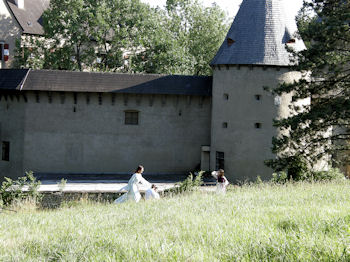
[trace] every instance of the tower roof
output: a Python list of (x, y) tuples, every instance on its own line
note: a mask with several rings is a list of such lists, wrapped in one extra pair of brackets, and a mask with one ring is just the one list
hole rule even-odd
[(286, 44), (298, 52), (306, 47), (302, 40), (296, 38), (294, 34), (297, 32), (297, 27), (292, 14), (288, 14), (285, 10), (284, 2), (280, 0), (243, 0), (242, 4), (222, 45), (211, 63), (213, 65), (231, 64), (242, 65), (267, 65), (286, 66), (290, 65), (290, 55), (286, 48)]

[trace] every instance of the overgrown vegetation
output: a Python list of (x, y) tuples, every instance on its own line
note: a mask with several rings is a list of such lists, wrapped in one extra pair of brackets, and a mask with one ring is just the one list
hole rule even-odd
[(25, 176), (19, 178), (15, 180), (11, 179), (12, 178), (5, 177), (0, 188), (0, 206), (4, 205), (5, 206), (9, 206), (15, 202), (19, 202), (25, 200), (30, 200), (36, 203), (41, 199), (41, 195), (38, 191), (38, 187), (40, 186), (41, 182), (36, 180), (34, 176), (32, 171), (30, 171), (25, 173)]
[(292, 176), (285, 172), (284, 171), (273, 173), (272, 177), (271, 182), (276, 183), (282, 183), (282, 184), (295, 181), (295, 182), (304, 181), (309, 182), (334, 181), (338, 181), (346, 179), (344, 175), (339, 169), (335, 168), (336, 169), (331, 169), (327, 171), (306, 171), (302, 173), (298, 173), (298, 176)]
[(171, 190), (170, 189), (170, 193), (174, 193), (176, 194), (183, 193), (187, 193), (197, 191), (199, 187), (203, 184), (203, 177), (204, 171), (198, 171), (200, 172), (196, 172), (194, 176), (191, 172), (190, 174), (184, 181), (177, 183), (175, 187)]
[(0, 261), (209, 261), (350, 261), (349, 217), (350, 205), (349, 181), (343, 180), (339, 182), (305, 183), (289, 183), (283, 186), (272, 184), (262, 184), (258, 186), (246, 185), (229, 190), (225, 196), (198, 191), (190, 194), (182, 194), (153, 201), (118, 205), (83, 202), (67, 206), (58, 210), (6, 212), (0, 213)]

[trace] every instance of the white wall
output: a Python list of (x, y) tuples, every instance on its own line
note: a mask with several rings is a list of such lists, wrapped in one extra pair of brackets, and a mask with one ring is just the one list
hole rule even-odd
[[(192, 170), (201, 162), (201, 146), (210, 144), (210, 98), (181, 96), (153, 96), (153, 105), (149, 105), (152, 97), (148, 95), (138, 96), (129, 94), (127, 105), (125, 105), (125, 96), (120, 94), (116, 96), (114, 106), (111, 102), (112, 98), (111, 94), (103, 94), (101, 106), (98, 102), (98, 94), (90, 94), (90, 103), (86, 104), (86, 94), (79, 93), (77, 103), (75, 105), (72, 93), (65, 93), (65, 103), (61, 105), (59, 93), (52, 93), (52, 103), (48, 102), (47, 92), (39, 92), (39, 103), (36, 102), (36, 93), (27, 91), (28, 102), (21, 101), (12, 101), (11, 108), (23, 109), (23, 118), (19, 118), (16, 122), (23, 121), (23, 127), (18, 128), (24, 130), (23, 147), (23, 170), (32, 170), (36, 172), (53, 173), (131, 173), (138, 164), (144, 164), (147, 173), (186, 173)], [(140, 124), (136, 126), (124, 125), (124, 110), (140, 110)], [(4, 110), (4, 102), (0, 101), (2, 108), (1, 114), (6, 116), (2, 121), (2, 127), (7, 126), (13, 119), (17, 119), (17, 111), (10, 114)], [(19, 135), (12, 134), (10, 143), (15, 143), (23, 138)], [(20, 148), (16, 148), (14, 154), (21, 156)]]

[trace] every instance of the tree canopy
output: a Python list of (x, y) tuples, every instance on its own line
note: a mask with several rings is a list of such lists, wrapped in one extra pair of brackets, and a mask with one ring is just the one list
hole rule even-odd
[(311, 167), (319, 160), (326, 157), (332, 157), (333, 161), (349, 161), (350, 139), (350, 28), (350, 1), (328, 0), (313, 0), (304, 2), (304, 12), (314, 12), (316, 17), (299, 22), (300, 36), (309, 43), (307, 49), (295, 55), (298, 62), (294, 69), (303, 73), (304, 78), (291, 84), (283, 84), (273, 91), (278, 94), (292, 93), (294, 101), (311, 97), (311, 104), (303, 106), (294, 105), (295, 114), (287, 118), (276, 120), (275, 125), (290, 134), (273, 138), (273, 152), (278, 154), (278, 158), (267, 163), (276, 170), (281, 170), (290, 168), (298, 162), (302, 162), (307, 166)]
[(51, 0), (49, 8), (43, 15), (43, 23), (45, 34), (43, 38), (28, 37), (17, 44), (17, 66), (41, 69), (52, 69), (127, 72), (207, 75), (211, 74), (210, 62), (225, 36), (227, 30), (226, 15), (218, 6), (205, 7), (196, 0), (168, 0), (165, 10), (151, 7), (137, 0)]

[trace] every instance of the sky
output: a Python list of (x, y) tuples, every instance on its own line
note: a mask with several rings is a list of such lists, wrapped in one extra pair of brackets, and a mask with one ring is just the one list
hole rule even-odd
[[(224, 10), (228, 12), (229, 17), (234, 17), (236, 14), (239, 8), (239, 6), (242, 1), (243, 0), (198, 0), (203, 2), (206, 6), (210, 6), (214, 2), (218, 5)], [(301, 8), (303, 0), (280, 0), (286, 3), (286, 10), (292, 13), (291, 15), (295, 16), (300, 8)], [(166, 0), (140, 0), (143, 2), (148, 3), (152, 6), (158, 6), (162, 7), (166, 5), (165, 4)]]

